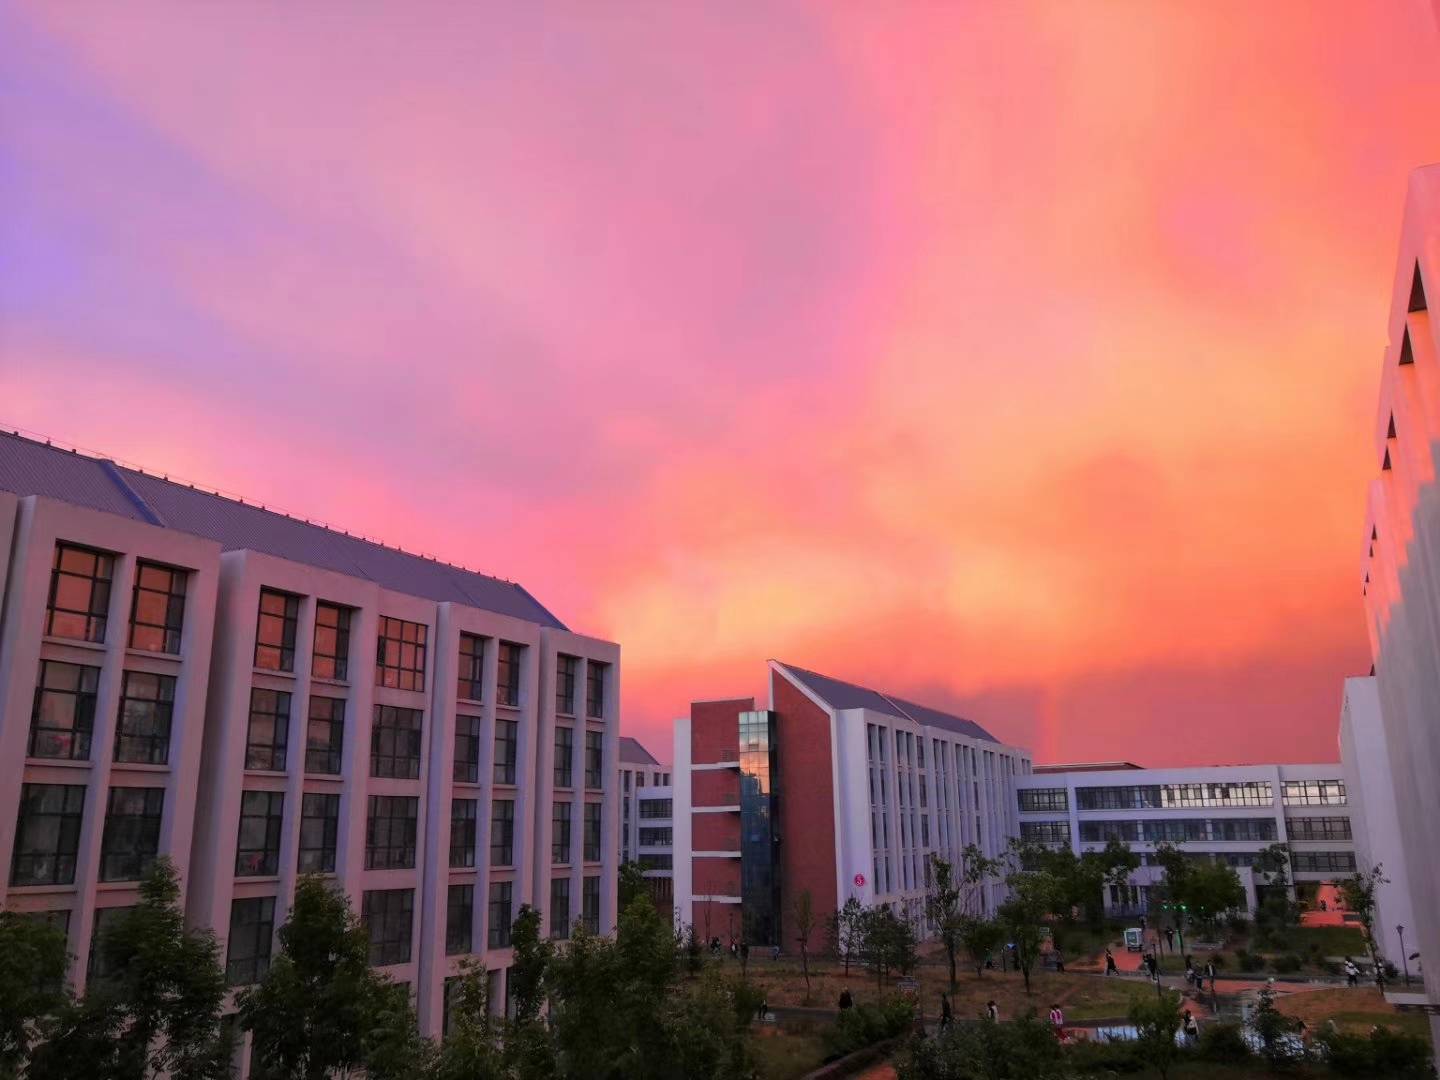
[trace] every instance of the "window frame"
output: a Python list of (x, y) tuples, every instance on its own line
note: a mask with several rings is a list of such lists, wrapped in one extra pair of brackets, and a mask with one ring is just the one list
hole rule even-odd
[(567, 654), (559, 653), (557, 657), (556, 678), (556, 716), (575, 717), (577, 671), (579, 663), (579, 657)]
[(573, 803), (568, 800), (554, 800), (552, 807), (552, 865), (571, 865), (573, 857)]
[[(420, 710), (406, 707), (376, 704), (371, 732), (371, 758), (370, 777), (375, 778), (418, 779), (423, 748), (424, 713)], [(396, 747), (404, 740), (413, 744), (413, 752), (403, 752)], [(413, 726), (406, 726), (392, 721), (413, 720)], [(389, 739), (389, 751), (383, 751), (381, 747)], [(388, 772), (381, 769), (381, 762), (388, 762)], [(405, 771), (399, 771), (403, 762)]]
[(583, 804), (582, 819), (582, 862), (592, 863), (601, 861), (603, 852), (603, 803), (596, 801), (587, 801)]
[[(317, 600), (312, 640), (311, 676), (315, 678), (337, 682), (348, 682), (348, 662), (351, 644), (351, 627), (354, 613), (352, 608), (332, 602)], [(325, 651), (322, 645), (322, 631), (333, 638), (333, 651)], [(324, 617), (333, 615), (334, 622), (326, 622)]]
[(492, 771), (492, 784), (511, 786), (515, 786), (518, 760), (518, 743), (519, 721), (497, 717), (494, 724)]
[[(246, 789), (242, 791), (235, 861), (235, 877), (278, 877), (283, 831), (285, 792), (266, 789)], [(261, 846), (245, 845), (247, 822), (254, 828), (257, 822), (262, 833)]]
[(428, 625), (394, 617), (381, 615), (377, 632), (376, 667), (375, 686), (422, 693), (426, 690), (428, 650)]
[[(285, 772), (288, 758), (288, 736), (293, 704), (291, 692), (252, 685), (247, 720), (244, 766), (245, 771)], [(256, 739), (255, 728), (257, 718), (270, 724), (269, 742)], [(266, 698), (272, 699), (268, 704), (264, 703)]]
[[(112, 597), (116, 555), (80, 544), (57, 541), (54, 549), (47, 602), (44, 634), (50, 637), (104, 644), (108, 631), (108, 611)], [(57, 606), (62, 590), (62, 577), (89, 582), (85, 609)], [(77, 554), (94, 560), (87, 573), (82, 573), (76, 568), (64, 566), (66, 554)], [(79, 634), (57, 628), (57, 614), (64, 625), (70, 617), (83, 620)]]
[[(571, 910), (571, 880), (568, 875), (551, 877), (549, 917), (549, 936), (554, 940), (569, 940), (572, 925)], [(556, 888), (563, 885), (563, 889)]]
[[(122, 673), (122, 683), (112, 760), (119, 763), (167, 765), (173, 726), (173, 715), (177, 680), (175, 676), (154, 672), (126, 669)], [(155, 697), (141, 697), (135, 684), (155, 679)], [(132, 704), (150, 706), (152, 710), (150, 717), (135, 716), (127, 707)], [(131, 756), (129, 748), (137, 744), (144, 747), (146, 756)], [(138, 724), (142, 729), (147, 723), (156, 730), (151, 732), (126, 730)], [(162, 728), (164, 733), (155, 733)]]
[[(301, 596), (280, 590), (261, 586), (257, 606), (255, 645), (253, 667), (262, 671), (294, 673)], [(271, 641), (266, 636), (266, 627), (278, 623), (278, 641)], [(280, 611), (266, 610), (266, 600), (279, 601)]]
[(479, 800), (475, 798), (452, 798), (450, 810), (449, 868), (454, 869), (466, 869), (475, 867), (477, 861)]
[[(487, 948), (494, 949), (509, 947), (512, 942), (512, 929), (514, 918), (514, 883), (509, 880), (490, 881), (487, 899), (488, 903), (487, 916)], [(496, 917), (503, 914), (503, 918)]]
[(365, 858), (365, 870), (384, 870), (413, 869), (417, 866), (419, 799), (415, 796), (370, 794), (367, 799)]
[[(132, 591), (132, 601), (128, 640), (128, 648), (164, 655), (179, 655), (182, 645), (188, 572), (180, 568), (146, 560), (137, 560)], [(164, 611), (161, 622), (141, 621), (141, 593), (162, 598)], [(169, 579), (163, 589), (145, 581), (147, 571), (167, 575)], [(158, 632), (159, 645), (147, 644), (137, 638), (137, 631)]]
[[(226, 946), (225, 967), (226, 984), (233, 987), (257, 985), (269, 970), (273, 954), (275, 896), (233, 898)], [(249, 944), (252, 948), (248, 955), (236, 956), (236, 943)], [(240, 915), (252, 916), (241, 920)]]
[[(42, 658), (36, 681), (27, 746), (27, 757), (45, 760), (89, 761), (92, 750), (98, 698), (98, 686), (101, 669), (95, 666)], [(75, 699), (67, 705), (72, 725), (66, 728), (43, 722), (46, 701), (57, 696)], [(74, 669), (76, 688), (47, 685), (47, 679), (53, 671)], [(36, 751), (44, 748), (42, 741), (48, 738), (66, 742), (66, 753), (41, 753)]]
[(473, 952), (474, 922), (474, 883), (461, 883), (453, 882), (447, 886), (445, 956), (465, 955)]
[[(413, 951), (414, 923), (414, 888), (409, 888), (365, 890), (362, 897), (361, 921), (366, 930), (368, 942), (368, 958), (370, 966), (383, 967), (410, 963)], [(378, 940), (374, 932), (377, 920), (386, 934)], [(404, 933), (400, 933), (402, 917)]]
[[(455, 752), (452, 767), (452, 778), (455, 783), (479, 784), (479, 771), (482, 758), (483, 717), (457, 713), (454, 740)], [(464, 748), (468, 748), (468, 753), (462, 754)]]
[[(341, 797), (339, 793), (307, 791), (302, 793), (300, 827), (297, 844), (297, 872), (302, 873), (315, 873), (326, 874), (335, 872), (338, 847), (338, 829)], [(319, 822), (320, 845), (307, 842), (314, 835), (307, 837), (307, 826)], [(322, 809), (320, 813), (312, 812), (315, 807)]]
[(478, 703), (483, 702), (483, 686), (486, 636), (462, 631), (459, 637), (459, 657), (457, 677), (457, 696), (460, 700)]
[[(492, 799), (489, 834), (490, 847), (489, 864), (491, 868), (511, 868), (515, 867), (515, 799)], [(504, 814), (499, 810), (502, 806), (508, 808)]]
[(609, 664), (592, 659), (586, 659), (586, 718), (603, 720), (605, 716), (605, 697), (608, 684)]
[[(158, 857), (165, 810), (165, 788), (156, 786), (117, 786), (108, 789), (103, 828), (98, 880), (104, 883), (141, 881)], [(134, 806), (122, 807), (120, 803), (134, 799), (138, 792), (140, 805), (137, 810)]]
[(560, 789), (574, 789), (575, 730), (573, 726), (556, 724), (555, 729), (553, 756), (553, 780), (552, 787)]
[[(22, 783), (18, 805), (9, 880), (11, 887), (74, 885), (83, 822), (86, 786), (48, 783)], [(26, 839), (42, 828), (55, 833), (53, 846), (37, 848), (32, 841), (27, 848)], [(48, 859), (52, 868), (47, 875), (36, 875), (34, 870), (22, 877), (19, 867), (26, 859), (29, 866), (43, 866)], [(42, 810), (37, 806), (51, 791), (60, 793), (61, 804), (58, 809)]]
[[(304, 772), (308, 775), (327, 776), (341, 776), (343, 768), (343, 755), (345, 739), (345, 716), (347, 709), (347, 699), (318, 694), (310, 694), (306, 718), (306, 734)], [(317, 725), (323, 734), (328, 727), (328, 740), (324, 743), (316, 741)], [(330, 715), (317, 715), (317, 702), (325, 702)], [(316, 767), (316, 762), (320, 763), (324, 767)]]
[(522, 708), (522, 675), (525, 648), (524, 644), (501, 640), (498, 644), (497, 661), (497, 680), (496, 699), (497, 705), (510, 708)]

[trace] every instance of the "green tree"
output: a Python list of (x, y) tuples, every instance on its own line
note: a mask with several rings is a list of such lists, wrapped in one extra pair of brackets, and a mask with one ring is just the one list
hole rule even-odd
[(449, 1029), (442, 1042), (431, 1073), (431, 1080), (508, 1080), (510, 1073), (502, 1047), (503, 1024), (490, 1015), (487, 986), (487, 974), (483, 966), (473, 961), (467, 961), (449, 987)]
[(1245, 889), (1234, 869), (1224, 864), (1207, 859), (1194, 859), (1185, 854), (1176, 844), (1162, 843), (1156, 847), (1154, 858), (1165, 869), (1158, 899), (1178, 911), (1182, 911), (1195, 919), (1208, 930), (1213, 931), (1220, 916), (1245, 905), (1246, 899)]
[(1053, 909), (1058, 888), (1054, 878), (1046, 872), (1019, 870), (1011, 873), (1006, 879), (1012, 895), (997, 911), (997, 920), (1010, 943), (1015, 946), (1015, 960), (1022, 974), (1026, 993), (1031, 994), (1030, 977), (1043, 940), (1042, 929), (1046, 917)]
[(833, 913), (827, 921), (827, 936), (831, 949), (843, 964), (844, 975), (848, 978), (851, 962), (859, 957), (864, 931), (865, 909), (855, 897), (851, 896), (840, 909)]
[(66, 985), (67, 956), (65, 935), (59, 928), (33, 916), (10, 911), (0, 911), (0, 1078), (18, 1077), (29, 1058), (29, 1047), (39, 1038), (40, 1022), (60, 1012), (69, 1002)]
[(976, 969), (977, 977), (983, 977), (984, 964), (987, 957), (1003, 943), (1005, 932), (998, 922), (992, 919), (971, 915), (962, 915), (959, 919), (957, 934), (960, 942), (970, 957)]
[(685, 928), (684, 937), (684, 948), (686, 971), (692, 976), (697, 976), (704, 968), (704, 949), (695, 926), (691, 924)]
[(100, 1080), (130, 1080), (166, 1076), (179, 1080), (216, 1080), (227, 1076), (231, 1042), (221, 1019), (226, 987), (214, 934), (186, 930), (179, 904), (179, 882), (172, 862), (158, 858), (141, 882), (139, 903), (111, 926), (97, 944), (110, 976), (92, 981), (83, 999), (62, 1010), (33, 1056), (29, 1076), (36, 1080), (85, 1075)]
[(866, 910), (862, 923), (862, 937), (859, 950), (860, 956), (875, 974), (878, 994), (892, 971), (904, 974), (913, 970), (917, 961), (915, 933), (909, 923), (897, 917), (888, 905), (881, 904)]
[(1283, 1069), (1293, 1064), (1298, 1056), (1298, 1049), (1295, 1045), (1294, 1034), (1298, 1029), (1299, 1021), (1281, 1012), (1275, 1007), (1273, 993), (1267, 987), (1260, 990), (1257, 996), (1256, 1008), (1250, 1019), (1250, 1026), (1260, 1043), (1260, 1053), (1272, 1069)]
[(1299, 904), (1291, 899), (1289, 874), (1290, 854), (1286, 844), (1277, 842), (1269, 845), (1257, 854), (1253, 867), (1256, 876), (1258, 897), (1256, 918), (1257, 928), (1275, 933), (1298, 924), (1300, 912)]
[(954, 867), (941, 856), (932, 854), (930, 858), (931, 864), (931, 887), (926, 898), (926, 913), (932, 924), (937, 927), (938, 935), (946, 951), (950, 988), (954, 989), (957, 982), (957, 955), (962, 945), (961, 934), (963, 915), (960, 904), (960, 886), (955, 880)]
[(1168, 1080), (1172, 1068), (1183, 1053), (1176, 1042), (1176, 1035), (1181, 1025), (1183, 998), (1177, 991), (1163, 990), (1155, 999), (1143, 994), (1133, 1000), (1128, 1011), (1129, 1018), (1136, 1029), (1136, 1040), (1145, 1062), (1155, 1068), (1162, 1080)]
[(648, 886), (643, 867), (635, 860), (628, 860), (620, 865), (617, 875), (617, 902), (618, 910), (623, 911), (640, 895), (648, 895)]
[(808, 966), (808, 956), (811, 935), (815, 927), (815, 917), (811, 893), (809, 889), (803, 889), (794, 899), (792, 906), (792, 919), (806, 987), (804, 1004), (809, 1004), (811, 997), (811, 984)]
[(972, 843), (962, 849), (958, 865), (958, 871), (954, 876), (959, 895), (959, 906), (962, 914), (975, 915), (980, 913), (983, 907), (981, 900), (984, 889), (1002, 874), (1004, 868), (1002, 859), (988, 857), (978, 845)]
[(555, 950), (553, 943), (544, 937), (540, 912), (528, 904), (522, 905), (512, 925), (512, 964), (507, 977), (516, 1023), (528, 1023), (538, 1019), (545, 999), (545, 981)]
[(899, 1080), (1067, 1080), (1076, 1075), (1052, 1029), (1032, 1012), (1012, 1022), (1002, 1024), (978, 1023), (953, 1025), (936, 1037), (914, 1041), (898, 1064)]
[(1338, 883), (1347, 909), (1357, 917), (1365, 934), (1368, 950), (1375, 970), (1380, 972), (1382, 963), (1375, 926), (1376, 896), (1379, 885), (1388, 884), (1389, 879), (1384, 876), (1382, 866), (1378, 863), (1368, 871), (1358, 871)]

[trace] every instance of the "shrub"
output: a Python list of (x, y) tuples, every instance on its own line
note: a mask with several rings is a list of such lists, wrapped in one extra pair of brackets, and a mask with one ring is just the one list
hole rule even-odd
[(995, 1024), (983, 1021), (956, 1024), (936, 1038), (915, 1039), (899, 1063), (900, 1080), (1050, 1080), (1070, 1080), (1075, 1074), (1066, 1051), (1057, 1040), (1049, 1025), (1036, 1019), (1033, 1012), (1011, 1023)]
[(1226, 1022), (1215, 1021), (1206, 1024), (1201, 1030), (1198, 1045), (1198, 1053), (1205, 1060), (1221, 1064), (1238, 1064), (1250, 1059), (1251, 1051), (1244, 1037), (1240, 1025)]
[(1262, 958), (1245, 949), (1237, 949), (1235, 955), (1237, 965), (1240, 971), (1255, 971), (1263, 969), (1264, 963)]
[(1125, 1074), (1142, 1072), (1149, 1068), (1149, 1063), (1140, 1044), (1133, 1040), (1080, 1040), (1067, 1047), (1066, 1056), (1070, 1064), (1081, 1074), (1106, 1073)]
[(1332, 1072), (1347, 1077), (1374, 1078), (1383, 1077), (1389, 1080), (1418, 1080), (1435, 1076), (1430, 1061), (1430, 1049), (1427, 1040), (1421, 1037), (1392, 1031), (1381, 1026), (1366, 1036), (1347, 1034), (1332, 1029), (1317, 1038)]
[(1247, 917), (1240, 915), (1236, 915), (1229, 918), (1227, 922), (1228, 927), (1233, 933), (1242, 934), (1246, 932), (1250, 927), (1250, 921)]
[(1281, 974), (1289, 974), (1297, 972), (1302, 969), (1303, 963), (1301, 957), (1293, 953), (1288, 953), (1274, 958), (1271, 965), (1274, 971)]
[(908, 999), (892, 996), (878, 1005), (857, 1005), (842, 1012), (834, 1025), (824, 1031), (822, 1038), (828, 1055), (833, 1058), (842, 1057), (852, 1052), (904, 1033), (913, 1025), (914, 1007)]
[(733, 1004), (738, 1027), (744, 1030), (757, 1015), (760, 1007), (767, 997), (762, 989), (744, 979), (729, 979), (727, 984)]
[[(1222, 970), (1225, 966), (1225, 957), (1221, 954), (1217, 953), (1208, 957), (1204, 958), (1213, 964), (1217, 971)], [(1200, 966), (1203, 970), (1204, 965), (1203, 961)]]

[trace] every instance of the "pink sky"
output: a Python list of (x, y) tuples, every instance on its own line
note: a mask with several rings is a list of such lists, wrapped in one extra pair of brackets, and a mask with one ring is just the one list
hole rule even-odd
[(963, 711), (1042, 760), (1122, 757), (1149, 763), (1333, 758), (1342, 677), (1368, 669), (1357, 577), (1369, 438), (1406, 172), (1440, 157), (1440, 83), (1433, 17), (1424, 3), (713, 4), (634, 2), (600, 4), (18, 4), (0, 13), (0, 419), (522, 581), (572, 627), (623, 643), (625, 727), (668, 758), (668, 721), (693, 699), (762, 691), (769, 656)]

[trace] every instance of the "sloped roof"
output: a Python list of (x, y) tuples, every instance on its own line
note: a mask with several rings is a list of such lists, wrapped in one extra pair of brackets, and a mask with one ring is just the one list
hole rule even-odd
[(224, 550), (251, 550), (370, 581), (387, 589), (440, 602), (455, 602), (559, 629), (566, 627), (522, 586), (383, 545), (96, 458), (0, 431), (0, 489), (22, 496), (38, 495), (217, 541)]
[(810, 671), (785, 662), (773, 661), (797, 682), (803, 685), (834, 710), (867, 709), (886, 715), (948, 730), (970, 737), (999, 743), (990, 733), (973, 721), (881, 692)]
[(659, 766), (661, 763), (643, 747), (639, 741), (632, 737), (620, 736), (619, 741), (619, 760), (624, 763)]

